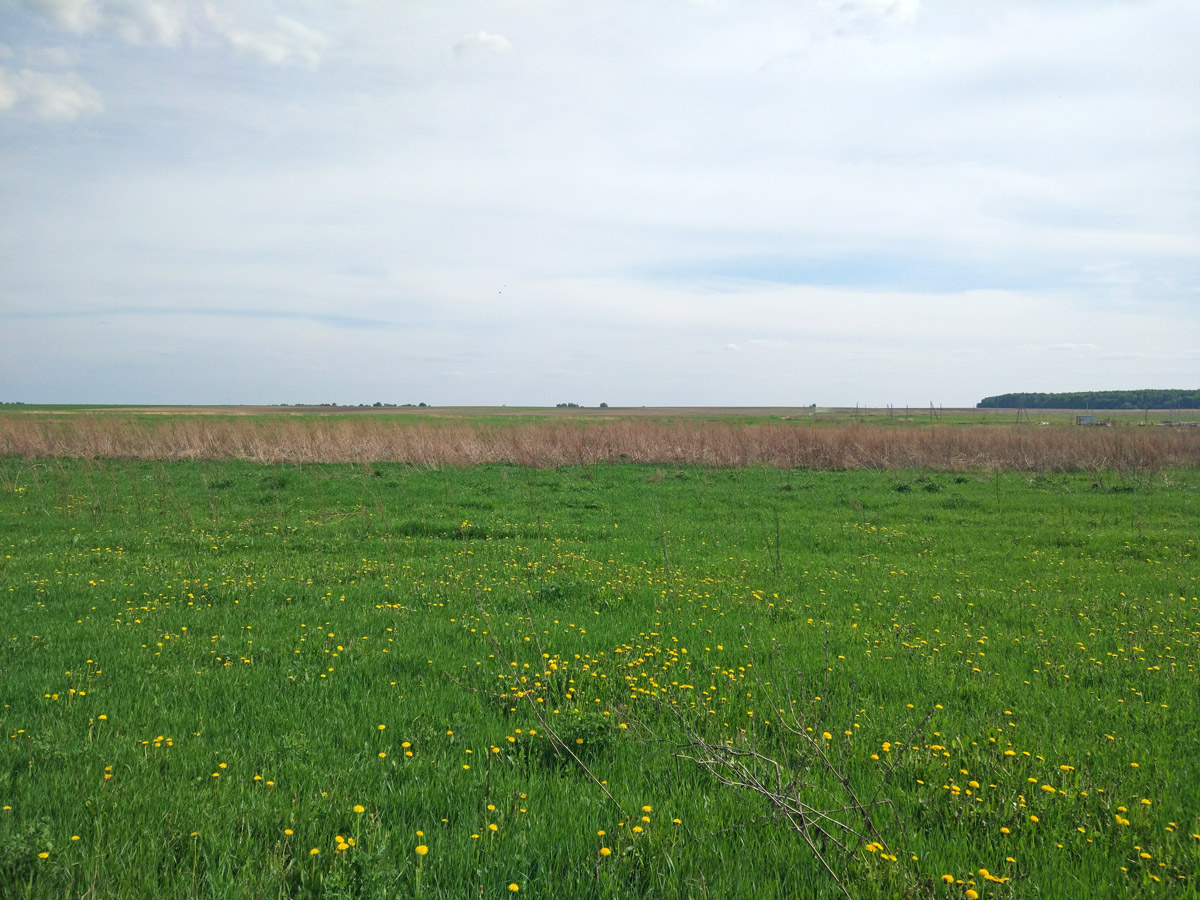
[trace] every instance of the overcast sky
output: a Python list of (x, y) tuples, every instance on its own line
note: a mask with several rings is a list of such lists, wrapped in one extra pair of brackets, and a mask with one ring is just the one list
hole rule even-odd
[(433, 404), (786, 405), (968, 405), (1002, 392), (1200, 386), (1200, 3), (1189, 0), (437, 0), (4, 0), (0, 5), (0, 401), (117, 403), (426, 402)]

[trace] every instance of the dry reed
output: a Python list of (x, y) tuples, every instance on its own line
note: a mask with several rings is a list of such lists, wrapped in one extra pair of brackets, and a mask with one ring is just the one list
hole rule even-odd
[(66, 416), (0, 415), (0, 455), (34, 458), (230, 459), (291, 463), (391, 461), (423, 466), (460, 466), (490, 463), (512, 463), (533, 468), (623, 461), (665, 465), (699, 464), (720, 467), (766, 466), (828, 470), (923, 468), (942, 471), (1001, 470), (1039, 472), (1156, 470), (1200, 466), (1200, 428), (964, 426), (890, 427), (863, 425), (816, 427), (794, 423), (749, 424), (712, 422), (685, 418), (671, 420), (533, 421), (300, 417), (296, 418), (171, 416), (158, 418), (80, 413)]

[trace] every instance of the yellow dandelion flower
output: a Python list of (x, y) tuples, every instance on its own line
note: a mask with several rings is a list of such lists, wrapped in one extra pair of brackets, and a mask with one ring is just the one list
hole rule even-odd
[(425, 845), (419, 845), (414, 849), (418, 856), (425, 856), (428, 852), (428, 847)]
[(361, 814), (365, 812), (365, 808), (361, 805), (355, 805), (352, 810), (357, 814)]
[(976, 900), (979, 896), (978, 892), (972, 888), (968, 888), (965, 892), (965, 897), (969, 900)]
[(642, 807), (642, 811), (646, 813), (648, 813), (652, 811), (652, 807), (648, 805), (646, 805)]
[(950, 874), (944, 874), (941, 878), (943, 882), (949, 884), (954, 882), (954, 876)]
[(518, 883), (511, 883), (507, 886), (509, 891), (515, 893), (520, 890)]
[(826, 740), (831, 740), (833, 735), (829, 732), (823, 732), (822, 736)]
[(319, 855), (320, 851), (318, 847), (313, 847), (309, 852), (310, 856), (314, 856)]
[(601, 847), (599, 851), (600, 855), (606, 857), (611, 855), (611, 849), (607, 847)]
[(292, 836), (293, 834), (293, 830), (289, 828), (284, 830), (285, 837), (286, 836)]
[(38, 854), (38, 857), (43, 860), (48, 858), (50, 854), (47, 852), (43, 851)]
[(498, 825), (494, 823), (488, 824), (488, 829), (493, 832), (498, 832)]

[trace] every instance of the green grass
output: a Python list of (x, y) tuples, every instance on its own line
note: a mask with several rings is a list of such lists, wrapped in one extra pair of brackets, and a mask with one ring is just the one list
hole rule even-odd
[[(860, 794), (890, 800), (874, 814), (886, 848), (827, 854), (855, 897), (964, 897), (971, 882), (982, 897), (1196, 896), (1200, 845), (1200, 736), (1196, 715), (1199, 621), (1195, 524), (1200, 474), (1192, 470), (1134, 477), (682, 469), (623, 466), (539, 470), (500, 466), (468, 469), (0, 459), (0, 895), (7, 897), (505, 897), (514, 883), (525, 897), (832, 897), (832, 883), (800, 840), (753, 795), (733, 791), (678, 754), (693, 737), (757, 749), (799, 773), (814, 760), (807, 743), (781, 730), (771, 700), (789, 683), (799, 719)], [(554, 747), (536, 710), (610, 792)], [(838, 786), (813, 769), (807, 797)]]

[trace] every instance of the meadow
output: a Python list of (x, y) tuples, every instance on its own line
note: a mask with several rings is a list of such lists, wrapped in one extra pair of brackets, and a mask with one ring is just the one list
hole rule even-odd
[[(0, 466), (0, 896), (21, 898), (240, 897), (1082, 897), (1197, 897), (1200, 861), (1198, 468), (1126, 464), (1067, 465), (1056, 457), (1012, 471), (975, 466), (809, 468), (584, 460), (550, 467), (207, 459), (55, 458), (13, 451)], [(1034, 442), (1052, 428), (996, 440)], [(1072, 431), (1069, 441), (1118, 440)], [(1134, 447), (1154, 437), (1128, 429)]]

